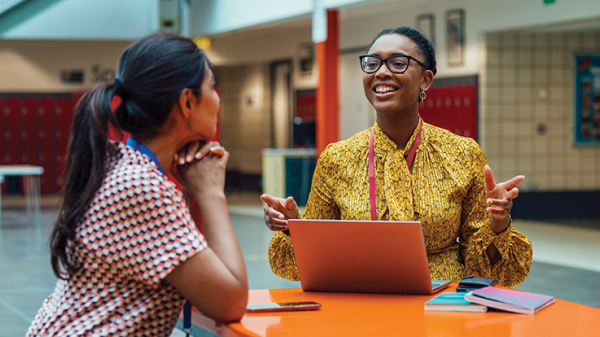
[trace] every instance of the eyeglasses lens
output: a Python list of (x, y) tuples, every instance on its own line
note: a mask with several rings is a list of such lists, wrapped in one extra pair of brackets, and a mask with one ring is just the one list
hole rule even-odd
[(387, 64), (388, 62), (388, 66), (392, 72), (400, 73), (405, 71), (407, 69), (408, 65), (408, 58), (404, 57), (396, 57), (388, 59)]
[[(388, 58), (387, 63), (390, 71), (397, 73), (401, 73), (407, 70), (408, 64), (408, 58), (403, 56), (396, 57)], [(373, 73), (377, 71), (380, 67), (382, 62), (379, 58), (373, 57), (367, 57), (369, 56), (363, 58), (361, 63), (363, 71), (367, 73)]]
[(377, 58), (373, 57), (364, 57), (362, 60), (361, 64), (364, 72), (370, 73), (374, 72), (378, 70), (381, 64), (381, 60)]

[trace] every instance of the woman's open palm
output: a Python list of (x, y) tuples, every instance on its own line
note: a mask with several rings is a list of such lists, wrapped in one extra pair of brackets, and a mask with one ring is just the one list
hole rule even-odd
[(519, 190), (515, 187), (526, 177), (522, 175), (519, 175), (505, 182), (496, 184), (490, 167), (486, 165), (484, 175), (485, 175), (486, 193), (487, 203), (489, 206), (487, 210), (495, 219), (502, 221), (508, 218), (513, 204), (512, 200), (518, 196)]

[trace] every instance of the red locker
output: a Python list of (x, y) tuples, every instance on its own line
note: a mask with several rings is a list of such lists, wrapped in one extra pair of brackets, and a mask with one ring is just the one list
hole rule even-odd
[(36, 124), (37, 116), (36, 117), (37, 109), (37, 98), (24, 98), (22, 102), (20, 111), (22, 120), (22, 127), (20, 136), (22, 147), (20, 160), (21, 164), (32, 165), (36, 164), (37, 148), (37, 122)]
[(9, 165), (16, 165), (20, 163), (21, 145), (20, 139), (21, 127), (21, 120), (19, 111), (20, 105), (20, 100), (15, 98), (8, 98), (5, 103), (4, 110), (4, 119), (5, 123), (3, 135), (3, 145), (4, 143), (3, 160), (4, 164)]
[(421, 116), (425, 122), (432, 124), (432, 120), (434, 119), (435, 111), (435, 105), (436, 97), (438, 96), (437, 92), (437, 88), (430, 88), (427, 92), (427, 96), (423, 104), (422, 105), (424, 112)]
[(454, 128), (453, 132), (460, 136), (464, 136), (464, 131), (465, 119), (468, 118), (466, 115), (463, 102), (464, 98), (464, 86), (461, 85), (454, 88), (454, 92), (455, 94), (453, 100), (455, 112), (454, 124)]
[(55, 119), (57, 124), (55, 134), (56, 151), (55, 154), (55, 164), (57, 168), (57, 177), (56, 182), (60, 189), (62, 185), (60, 180), (63, 172), (64, 171), (65, 159), (69, 139), (72, 120), (75, 104), (74, 100), (70, 97), (62, 97), (57, 100), (55, 108)]
[(469, 85), (465, 86), (464, 91), (463, 103), (465, 114), (464, 135), (472, 138), (477, 141), (478, 137), (477, 132), (477, 126), (476, 93), (476, 89), (474, 83)]
[(447, 97), (446, 104), (448, 108), (446, 119), (448, 124), (447, 129), (453, 133), (459, 134), (458, 129), (458, 116), (460, 119), (459, 112), (459, 106), (457, 103), (457, 99), (459, 95), (458, 90), (458, 86), (447, 86), (448, 91), (448, 95)]
[(444, 128), (444, 114), (446, 110), (445, 105), (445, 93), (443, 89), (445, 88), (441, 87), (437, 87), (437, 97), (435, 103), (435, 113), (433, 117), (432, 123), (436, 126), (443, 128)]
[(56, 125), (54, 116), (55, 112), (55, 99), (51, 98), (44, 98), (40, 100), (38, 111), (38, 135), (37, 139), (38, 143), (38, 156), (37, 161), (40, 166), (44, 167), (44, 173), (41, 178), (41, 193), (46, 194), (53, 194), (58, 193), (59, 189), (56, 183), (57, 173), (56, 163), (55, 159), (56, 155), (56, 145), (55, 141)]
[(447, 87), (440, 87), (438, 88), (440, 95), (439, 94), (440, 99), (435, 103), (439, 102), (439, 108), (436, 112), (436, 126), (446, 129), (448, 129), (450, 122), (450, 118), (454, 118), (450, 115), (451, 111), (450, 97), (449, 91)]

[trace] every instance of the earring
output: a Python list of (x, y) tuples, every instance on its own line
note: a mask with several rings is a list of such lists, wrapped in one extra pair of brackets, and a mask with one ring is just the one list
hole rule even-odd
[(419, 95), (419, 96), (422, 102), (423, 101), (424, 101), (426, 97), (426, 95), (425, 91), (421, 91)]

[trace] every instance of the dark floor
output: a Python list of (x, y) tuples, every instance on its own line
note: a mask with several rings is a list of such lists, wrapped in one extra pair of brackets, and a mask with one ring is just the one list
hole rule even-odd
[[(0, 232), (0, 336), (23, 336), (45, 298), (53, 291), (56, 279), (52, 273), (47, 245), (47, 240), (55, 214), (56, 208), (44, 208), (42, 212), (42, 224), (37, 226), (28, 221), (23, 208), (15, 207), (6, 207), (2, 213), (2, 224)], [(516, 288), (538, 293), (551, 295), (557, 298), (600, 308), (600, 273), (581, 269), (572, 268), (545, 263), (534, 262), (528, 279)], [(284, 280), (274, 276), (270, 270), (267, 258), (267, 247), (272, 234), (259, 217), (232, 215), (231, 218), (242, 247), (247, 264), (251, 289), (300, 287), (299, 283)]]

